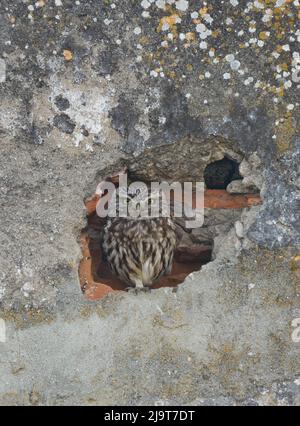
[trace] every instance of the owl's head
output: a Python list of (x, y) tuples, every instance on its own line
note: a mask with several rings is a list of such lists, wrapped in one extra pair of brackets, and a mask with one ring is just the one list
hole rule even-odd
[(119, 187), (117, 193), (118, 191), (119, 203), (121, 199), (127, 203), (129, 216), (139, 217), (142, 218), (152, 216), (156, 217), (161, 216), (162, 211), (165, 211), (162, 193), (157, 190), (153, 191), (143, 182), (132, 182), (128, 188), (123, 187)]

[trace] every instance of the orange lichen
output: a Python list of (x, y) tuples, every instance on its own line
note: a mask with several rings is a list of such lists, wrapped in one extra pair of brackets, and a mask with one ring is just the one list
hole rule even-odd
[(213, 38), (217, 38), (221, 33), (222, 32), (218, 29), (216, 30), (214, 30), (211, 35), (212, 35)]
[(208, 10), (208, 8), (206, 7), (202, 7), (204, 8), (200, 8), (199, 13), (201, 17), (205, 16), (207, 14)]
[(288, 71), (289, 68), (287, 63), (283, 63), (279, 64), (279, 66), (280, 67), (282, 71)]
[(176, 72), (174, 71), (168, 71), (164, 74), (166, 74), (166, 76), (174, 80), (176, 77)]
[(269, 35), (267, 32), (263, 31), (262, 30), (259, 34), (259, 38), (262, 40), (264, 40), (268, 39)]
[(145, 36), (143, 36), (139, 38), (139, 43), (142, 45), (144, 45), (148, 43), (149, 41), (149, 37)]
[(279, 53), (281, 53), (283, 49), (281, 45), (277, 45), (276, 47), (276, 51)]
[(277, 87), (277, 92), (278, 96), (283, 97), (285, 92), (284, 91), (284, 87), (282, 84), (278, 89)]
[(188, 42), (193, 42), (196, 38), (196, 37), (195, 33), (191, 32), (187, 32), (185, 35), (185, 40)]
[(278, 124), (275, 129), (276, 139), (276, 143), (278, 151), (279, 153), (284, 152), (289, 149), (290, 145), (290, 142), (293, 136), (295, 135), (296, 131), (296, 124), (294, 119), (291, 114), (287, 114), (284, 120)]
[(174, 13), (174, 14), (167, 16), (162, 17), (159, 22), (157, 29), (158, 32), (161, 32), (162, 30), (163, 25), (168, 25), (171, 32), (177, 32), (176, 25), (178, 22), (180, 18), (178, 14)]

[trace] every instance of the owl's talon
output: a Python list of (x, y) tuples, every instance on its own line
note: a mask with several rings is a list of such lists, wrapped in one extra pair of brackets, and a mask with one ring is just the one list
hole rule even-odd
[(132, 293), (137, 294), (137, 289), (135, 287), (129, 286), (125, 288), (125, 291), (129, 292), (127, 293)]

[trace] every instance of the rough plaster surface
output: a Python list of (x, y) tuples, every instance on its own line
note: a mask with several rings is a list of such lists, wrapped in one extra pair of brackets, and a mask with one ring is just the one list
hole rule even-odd
[[(300, 317), (299, 271), (292, 261), (299, 253), (300, 238), (299, 217), (299, 30), (296, 26), (299, 2), (229, 1), (193, 2), (171, 1), (62, 1), (61, 7), (49, 0), (40, 1), (2, 0), (0, 7), (0, 90), (1, 102), (0, 125), (1, 149), (0, 314), (1, 320), (0, 363), (0, 400), (2, 404), (292, 404), (299, 404), (300, 342), (292, 338), (292, 320)], [(78, 236), (85, 223), (83, 199), (93, 193), (99, 178), (124, 163), (129, 164), (136, 175), (148, 179), (201, 178), (206, 164), (222, 158), (224, 153), (242, 162), (245, 182), (260, 187), (264, 206), (244, 212), (235, 228), (215, 241), (216, 260), (186, 279), (176, 292), (161, 289), (146, 295), (119, 294), (94, 303), (83, 300), (80, 290), (77, 271), (80, 254)]]

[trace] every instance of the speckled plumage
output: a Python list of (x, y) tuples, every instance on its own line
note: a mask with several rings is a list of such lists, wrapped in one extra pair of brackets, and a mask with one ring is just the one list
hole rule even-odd
[(103, 231), (102, 245), (104, 254), (114, 274), (131, 287), (139, 288), (150, 287), (157, 279), (171, 271), (176, 240), (175, 227), (170, 217), (144, 218), (130, 218), (132, 217), (122, 218), (117, 217), (109, 220)]

